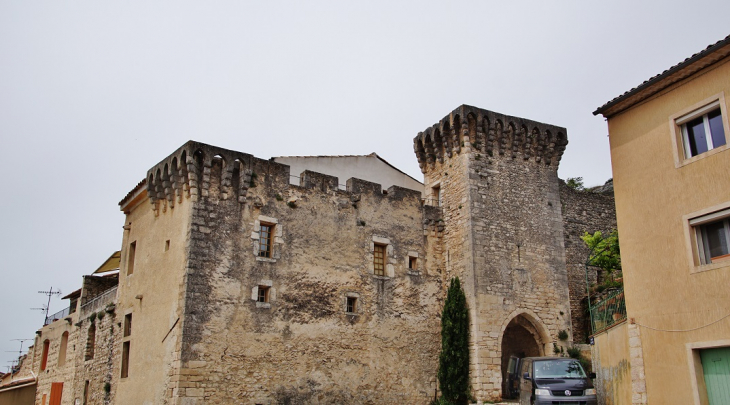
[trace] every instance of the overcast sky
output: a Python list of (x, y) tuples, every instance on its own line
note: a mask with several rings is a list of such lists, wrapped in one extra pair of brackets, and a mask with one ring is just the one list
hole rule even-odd
[[(36, 291), (59, 288), (66, 294), (80, 287), (82, 275), (90, 273), (121, 245), (123, 216), (116, 203), (145, 176), (145, 171), (190, 139), (266, 157), (287, 155), (377, 154), (422, 181), (411, 139), (463, 103), (568, 128), (569, 143), (558, 172), (562, 178), (582, 176), (588, 186), (601, 184), (611, 177), (606, 121), (591, 114), (595, 108), (730, 34), (730, 1), (554, 1), (450, 2), (402, 1), (264, 2), (0, 1), (0, 172), (4, 181), (0, 203), (0, 371), (6, 371), (20, 343), (11, 339), (34, 338), (34, 331), (42, 325), (43, 313), (29, 309), (43, 305), (47, 299)], [(69, 301), (51, 300), (51, 313), (61, 310)]]

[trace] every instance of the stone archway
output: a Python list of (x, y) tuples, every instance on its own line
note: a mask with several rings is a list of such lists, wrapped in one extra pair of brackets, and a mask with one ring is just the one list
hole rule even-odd
[(507, 325), (503, 332), (501, 343), (501, 364), (502, 386), (503, 397), (509, 397), (509, 393), (507, 390), (507, 368), (511, 355), (520, 358), (541, 356), (545, 356), (545, 343), (537, 326), (523, 313), (514, 317)]

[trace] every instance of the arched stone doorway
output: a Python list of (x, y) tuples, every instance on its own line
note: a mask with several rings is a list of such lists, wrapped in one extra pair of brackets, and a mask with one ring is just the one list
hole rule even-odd
[(516, 316), (509, 322), (502, 335), (501, 348), (501, 372), (503, 380), (502, 387), (503, 397), (507, 398), (511, 396), (508, 391), (508, 381), (507, 374), (509, 361), (512, 356), (520, 358), (541, 356), (545, 356), (545, 343), (541, 333), (537, 326), (524, 313)]

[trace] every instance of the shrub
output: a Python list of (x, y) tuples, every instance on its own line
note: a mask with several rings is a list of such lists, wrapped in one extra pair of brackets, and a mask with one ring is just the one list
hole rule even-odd
[(465, 294), (461, 288), (459, 278), (455, 277), (451, 281), (444, 307), (441, 322), (442, 347), (439, 359), (438, 379), (442, 394), (442, 402), (456, 404), (466, 404), (469, 398), (469, 315), (467, 307)]

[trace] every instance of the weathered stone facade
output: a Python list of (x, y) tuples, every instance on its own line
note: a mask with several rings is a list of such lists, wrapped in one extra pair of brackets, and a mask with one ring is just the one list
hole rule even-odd
[(561, 179), (560, 184), (560, 194), (564, 233), (564, 239), (570, 298), (573, 338), (574, 343), (586, 343), (590, 332), (590, 317), (588, 316), (586, 282), (590, 285), (600, 283), (599, 276), (602, 276), (598, 268), (588, 266), (588, 276), (585, 267), (590, 251), (580, 237), (587, 232), (591, 234), (600, 230), (604, 236), (617, 229), (612, 181), (607, 182), (604, 186), (583, 190), (576, 190), (569, 187)]
[[(193, 404), (310, 404), (424, 404), (434, 397), (440, 344), (440, 316), (449, 280), (458, 275), (465, 289), (471, 317), (471, 370), (473, 394), (479, 400), (495, 400), (502, 397), (504, 368), (510, 356), (551, 355), (554, 345), (569, 346), (576, 337), (585, 338), (581, 317), (573, 313), (584, 295), (585, 283), (567, 263), (584, 253), (574, 244), (576, 232), (610, 229), (613, 216), (610, 196), (582, 195), (565, 188), (557, 177), (558, 162), (567, 143), (565, 129), (463, 105), (414, 139), (415, 151), (426, 180), (423, 191), (378, 184), (357, 178), (343, 179), (317, 172), (290, 173), (289, 166), (238, 152), (190, 141), (149, 170), (146, 178), (119, 203), (126, 215), (115, 314), (96, 321), (97, 333), (106, 333), (98, 362), (76, 364), (73, 397), (80, 397), (87, 379), (94, 392), (89, 403)], [(88, 332), (91, 320), (83, 314), (76, 329)], [(85, 334), (76, 334), (77, 352), (84, 344)], [(125, 323), (134, 319), (134, 328), (125, 333)], [(290, 184), (291, 174), (300, 177), (299, 185)], [(569, 334), (565, 342), (557, 338), (562, 330)], [(110, 393), (97, 391), (109, 381)], [(337, 185), (346, 180), (346, 191)]]

